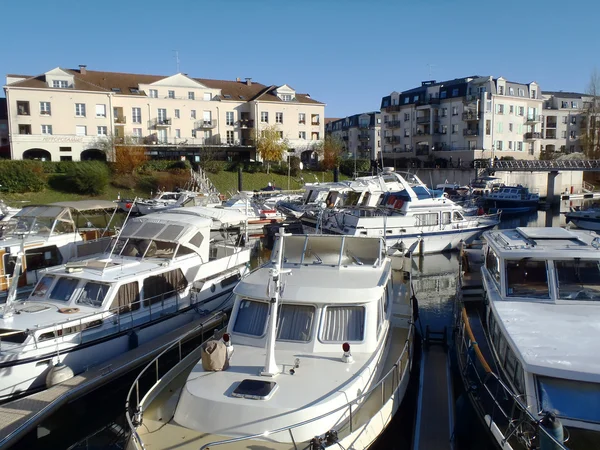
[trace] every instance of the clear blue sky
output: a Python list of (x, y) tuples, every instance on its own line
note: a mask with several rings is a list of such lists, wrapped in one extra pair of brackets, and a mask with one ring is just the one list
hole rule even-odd
[(58, 3), (35, 0), (26, 2), (7, 1), (2, 4), (2, 34), (4, 43), (0, 60), (0, 74), (15, 73), (36, 75), (57, 66), (75, 68), (79, 64), (88, 64), (88, 69), (171, 75), (176, 72), (175, 50), (179, 51), (180, 71), (201, 78), (230, 79), (249, 77), (266, 85), (287, 83), (297, 90), (326, 103), (326, 117), (339, 117), (379, 109), (381, 98), (391, 92), (409, 89), (428, 79), (443, 80), (475, 74), (501, 76), (517, 82), (537, 81), (543, 90), (585, 91), (593, 68), (600, 70), (600, 2), (593, 0), (566, 1), (562, 0), (505, 0), (500, 2), (455, 0), (345, 0), (247, 1), (231, 0), (104, 0), (100, 2), (65, 0)]

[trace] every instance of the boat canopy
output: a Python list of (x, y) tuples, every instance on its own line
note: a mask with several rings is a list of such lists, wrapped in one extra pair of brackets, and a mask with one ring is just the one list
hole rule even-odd
[[(437, 198), (443, 197), (444, 193), (443, 190), (434, 190), (430, 189), (425, 186), (413, 186), (412, 189), (415, 195), (418, 200)], [(394, 204), (396, 200), (400, 199), (405, 201), (409, 201), (413, 198), (408, 190), (405, 189), (400, 191), (394, 192), (390, 192), (386, 193), (382, 201), (381, 205)]]
[(49, 205), (69, 208), (79, 211), (104, 210), (107, 209), (111, 210), (117, 208), (118, 206), (115, 202), (111, 201), (103, 200), (82, 200), (78, 201), (70, 201), (56, 202)]
[(200, 218), (209, 219), (213, 222), (212, 229), (231, 226), (243, 224), (246, 219), (246, 215), (240, 211), (236, 210), (217, 208), (213, 208), (201, 206), (195, 206), (191, 207), (170, 209), (167, 213), (171, 214), (179, 214), (192, 216)]

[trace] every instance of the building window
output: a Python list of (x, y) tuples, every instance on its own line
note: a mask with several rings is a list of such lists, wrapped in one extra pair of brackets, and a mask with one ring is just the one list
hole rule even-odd
[(276, 112), (276, 123), (278, 123), (282, 124), (283, 122), (283, 113), (281, 112)]
[(576, 130), (575, 132), (574, 130), (570, 132), (570, 139), (576, 139)]
[(68, 155), (61, 155), (60, 157), (60, 161), (72, 161), (72, 156)]
[(150, 89), (149, 92), (149, 96), (152, 98), (158, 98), (158, 91), (154, 89)]
[(17, 114), (20, 115), (30, 115), (30, 111), (29, 102), (27, 101), (17, 101)]
[(513, 141), (508, 141), (508, 150), (512, 151), (513, 149)]
[(299, 139), (304, 140), (306, 139), (306, 132), (304, 131), (300, 131), (299, 134)]
[(189, 91), (188, 94), (188, 99), (191, 100), (195, 100), (195, 93), (193, 91)]
[(212, 97), (212, 94), (209, 92), (205, 92), (203, 95), (203, 100), (206, 101), (211, 101)]
[(137, 107), (133, 107), (132, 110), (132, 122), (135, 123), (141, 123), (141, 108)]
[(576, 124), (577, 118), (576, 116), (571, 116), (571, 124), (575, 125)]
[(96, 117), (106, 117), (106, 105), (104, 104), (97, 104), (96, 107)]
[(227, 144), (231, 144), (230, 145), (234, 144), (234, 131), (230, 130), (227, 130), (226, 132), (226, 136)]
[(441, 134), (447, 134), (447, 125), (442, 125), (441, 128)]
[(196, 110), (192, 110), (191, 109), (190, 114), (191, 119), (196, 119)]
[(532, 89), (531, 92), (531, 97), (532, 99), (536, 99), (537, 97), (537, 91), (534, 89)]
[(490, 134), (491, 136), (491, 120), (487, 119), (485, 125), (485, 134), (489, 136)]
[(569, 117), (566, 116), (562, 117), (562, 122), (563, 124), (567, 124), (568, 122), (568, 118)]
[(509, 95), (514, 96), (514, 89), (513, 87), (509, 87)]
[(177, 138), (181, 138), (181, 130), (179, 129), (175, 129), (175, 137)]
[(498, 86), (498, 94), (500, 95), (504, 95), (504, 86)]
[(107, 134), (107, 126), (98, 126), (97, 129), (97, 135), (100, 136), (106, 136)]
[(514, 114), (514, 105), (509, 105), (509, 114)]
[(408, 104), (410, 102), (410, 98), (409, 97), (405, 97), (404, 100), (404, 104)]
[(51, 107), (50, 102), (40, 102), (40, 114), (43, 115), (51, 115)]
[(496, 149), (502, 151), (503, 149), (503, 141), (496, 141)]
[(137, 138), (141, 138), (142, 136), (142, 128), (133, 128), (133, 136)]
[(458, 115), (458, 107), (454, 106), (453, 108), (452, 106), (452, 115), (454, 116)]
[(261, 123), (268, 123), (268, 112), (263, 111), (262, 113), (261, 111)]
[(523, 142), (517, 142), (517, 151), (523, 151)]
[(292, 100), (292, 95), (290, 94), (281, 94), (281, 98), (284, 102), (288, 102)]
[(565, 131), (561, 131), (561, 138), (563, 138), (563, 139), (567, 137), (567, 132)]
[(52, 135), (52, 125), (41, 125), (41, 134), (46, 135)]
[(79, 136), (86, 136), (87, 134), (87, 127), (85, 126), (77, 125), (76, 128), (76, 135)]
[(168, 93), (168, 98), (174, 99), (175, 97), (175, 91), (173, 90), (169, 90)]
[(279, 131), (279, 138), (282, 139), (283, 139), (283, 131)]
[(82, 103), (76, 103), (75, 106), (75, 116), (78, 117), (86, 117), (86, 105)]
[(404, 132), (404, 137), (410, 137), (410, 134), (409, 129), (405, 129)]
[(311, 117), (311, 124), (314, 125), (319, 125), (320, 123), (320, 116), (317, 114), (312, 114)]
[(31, 129), (31, 125), (27, 125), (21, 124), (19, 126), (19, 134), (24, 135), (30, 135), (32, 134)]
[(518, 115), (523, 116), (524, 116), (524, 107), (520, 106), (522, 107), (519, 107), (519, 110)]
[(452, 134), (457, 134), (458, 130), (458, 126), (457, 124), (453, 124), (452, 127)]
[(459, 89), (456, 88), (452, 90), (452, 96), (455, 97), (459, 95)]
[(518, 89), (518, 93), (520, 97), (524, 97), (525, 96), (525, 92), (524, 89), (520, 88)]
[(62, 152), (68, 152), (72, 151), (72, 148), (70, 147), (59, 147), (59, 151)]
[(410, 113), (404, 113), (404, 121), (409, 121), (410, 119)]
[(509, 131), (509, 132), (513, 132), (513, 123), (509, 123), (508, 127)]
[(504, 114), (504, 105), (500, 104), (497, 104), (496, 110), (497, 114)]
[(232, 111), (227, 111), (226, 114), (226, 125), (231, 126), (235, 125), (234, 124), (234, 112)]
[(305, 124), (306, 122), (306, 117), (305, 113), (299, 113), (298, 116), (298, 123), (301, 124)]
[(180, 116), (180, 111), (179, 109), (175, 109), (174, 111), (174, 115), (176, 119), (177, 117), (179, 120)]
[(68, 82), (64, 80), (53, 80), (53, 88), (68, 88)]
[(158, 108), (157, 111), (157, 118), (159, 123), (165, 123), (167, 120), (167, 110), (164, 108)]
[(571, 108), (576, 108), (578, 107), (578, 103), (576, 101), (572, 101), (571, 104)]
[(568, 108), (569, 104), (567, 101), (562, 101), (561, 103), (561, 107), (564, 108)]

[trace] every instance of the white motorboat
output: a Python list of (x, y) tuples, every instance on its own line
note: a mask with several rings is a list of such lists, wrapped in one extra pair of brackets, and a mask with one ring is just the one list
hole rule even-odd
[(571, 210), (565, 214), (565, 220), (567, 224), (572, 223), (577, 227), (582, 229), (594, 231), (600, 231), (600, 208), (591, 208), (584, 210)]
[[(45, 205), (31, 205), (25, 206), (3, 225), (0, 241), (0, 291), (7, 291), (11, 281), (18, 252), (24, 250), (23, 270), (19, 280), (19, 287), (31, 285), (37, 282), (39, 278), (38, 273), (41, 269), (65, 263), (75, 258), (101, 252), (105, 249), (115, 228), (113, 222), (116, 209), (113, 202), (98, 200), (84, 200), (86, 201), (61, 202)], [(92, 226), (88, 216), (103, 214), (104, 229), (99, 229)], [(83, 227), (77, 226), (83, 223)]]
[[(191, 352), (144, 394), (140, 389), (139, 377), (131, 388), (127, 407), (129, 423), (133, 430), (131, 443), (135, 448), (154, 449), (172, 448), (185, 449), (232, 448), (240, 449), (368, 448), (388, 424), (403, 398), (409, 378), (413, 344), (412, 306), (409, 291), (410, 277), (404, 275), (394, 291), (390, 261), (382, 239), (324, 235), (280, 235), (270, 262), (243, 278), (235, 288), (236, 300), (227, 332)], [(146, 375), (156, 366), (156, 360), (147, 366)], [(139, 404), (135, 401), (138, 394), (143, 396)]]
[[(12, 283), (7, 302), (0, 310), (0, 399), (45, 388), (48, 375), (57, 368), (76, 374), (119, 355), (128, 350), (187, 323), (209, 312), (232, 307), (231, 291), (247, 269), (250, 250), (221, 242), (209, 244), (212, 221), (195, 215), (194, 208), (185, 208), (185, 212), (156, 214), (129, 220), (106, 253), (46, 270), (28, 298), (16, 301), (14, 295), (16, 283)], [(21, 265), (18, 257), (16, 267)]]
[(264, 225), (273, 223), (282, 222), (286, 216), (275, 208), (274, 205), (266, 205), (253, 191), (242, 191), (231, 197), (227, 200), (223, 202), (222, 206), (216, 206), (217, 209), (227, 210), (240, 212), (247, 215), (247, 225), (249, 230), (262, 230)]
[(402, 190), (395, 192), (387, 192), (381, 199), (377, 207), (363, 207), (343, 208), (339, 210), (327, 210), (323, 213), (321, 227), (324, 232), (357, 236), (385, 237), (388, 247), (396, 251), (403, 252), (417, 242), (421, 242), (414, 252), (419, 254), (432, 253), (457, 249), (461, 242), (470, 242), (486, 230), (499, 224), (499, 214), (469, 216), (462, 207), (443, 195), (441, 191), (431, 190), (413, 175), (413, 182), (399, 176), (399, 181), (402, 185)]
[(457, 310), (457, 352), (461, 375), (466, 387), (466, 393), (484, 425), (501, 449), (583, 449), (600, 448), (600, 357), (597, 350), (597, 342), (600, 307), (600, 238), (588, 231), (576, 231), (559, 228), (540, 228), (528, 227), (485, 232), (483, 250), (471, 250), (463, 270), (468, 273), (480, 268), (484, 296), (478, 300), (466, 297)]

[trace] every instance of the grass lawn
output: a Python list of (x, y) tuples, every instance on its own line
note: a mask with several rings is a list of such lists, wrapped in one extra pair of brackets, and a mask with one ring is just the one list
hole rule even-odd
[[(93, 198), (107, 200), (115, 200), (120, 192), (122, 198), (132, 198), (136, 197), (145, 198), (149, 197), (150, 193), (138, 188), (132, 190), (119, 188), (109, 185), (104, 194), (96, 197), (65, 192), (52, 189), (48, 186), (44, 191), (19, 194), (0, 193), (0, 198), (11, 206), (18, 207), (28, 204), (46, 204), (61, 201), (72, 201), (89, 199)], [(243, 190), (258, 190), (267, 186), (269, 182), (283, 189), (288, 189), (288, 177), (284, 175), (259, 173), (243, 173)], [(218, 174), (206, 173), (218, 190), (227, 197), (236, 192), (238, 187), (238, 176), (237, 172), (222, 171)], [(298, 177), (290, 177), (290, 189), (294, 190), (301, 189), (305, 182), (324, 182), (333, 181), (333, 172), (316, 172), (302, 171), (304, 182)], [(344, 175), (340, 174), (340, 180), (349, 178)]]

